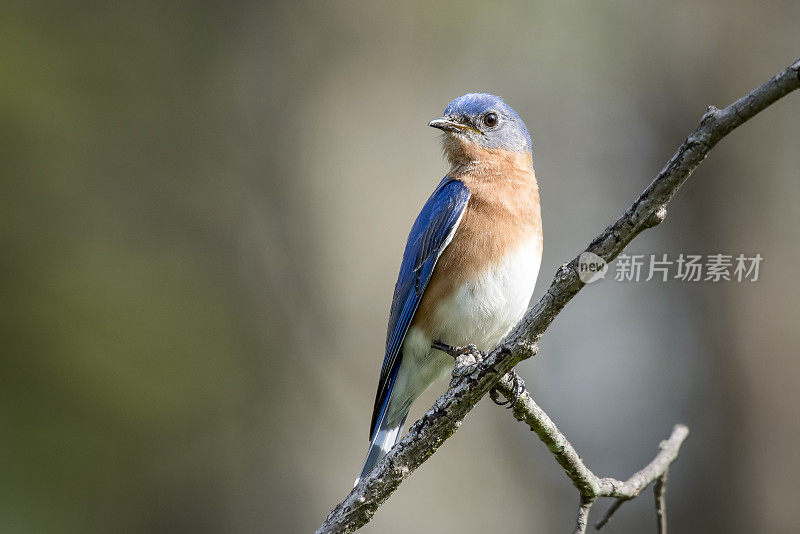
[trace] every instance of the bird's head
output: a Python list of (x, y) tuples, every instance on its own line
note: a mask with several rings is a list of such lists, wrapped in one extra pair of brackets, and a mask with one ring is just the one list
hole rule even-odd
[(487, 150), (492, 152), (501, 151), (530, 155), (532, 148), (531, 138), (524, 123), (514, 110), (503, 101), (500, 97), (486, 93), (469, 93), (453, 100), (446, 108), (443, 116), (430, 121), (429, 126), (442, 130), (444, 134), (444, 151), (449, 160), (455, 164), (464, 160), (480, 159), (479, 155)]

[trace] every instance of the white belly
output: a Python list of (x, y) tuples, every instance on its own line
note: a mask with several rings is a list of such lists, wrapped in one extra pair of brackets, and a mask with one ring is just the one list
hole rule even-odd
[(534, 288), (541, 260), (541, 248), (537, 239), (531, 239), (515, 252), (506, 256), (504, 260), (465, 284), (451, 297), (444, 302), (436, 311), (434, 337), (438, 340), (453, 346), (462, 346), (466, 344), (473, 344), (483, 351), (488, 351), (494, 348), (522, 318), (528, 307)]
[(533, 292), (541, 261), (541, 247), (539, 239), (532, 239), (496, 265), (465, 284), (439, 306), (435, 313), (433, 331), (430, 337), (421, 330), (413, 327), (408, 331), (403, 346), (403, 358), (395, 389), (400, 402), (395, 406), (398, 411), (407, 411), (409, 405), (436, 379), (452, 372), (453, 358), (445, 353), (429, 348), (434, 340), (453, 346), (476, 345), (481, 351), (491, 351), (522, 318), (528, 307)]

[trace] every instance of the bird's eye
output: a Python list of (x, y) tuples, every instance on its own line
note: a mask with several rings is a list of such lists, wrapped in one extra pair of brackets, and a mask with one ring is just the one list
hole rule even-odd
[(483, 121), (486, 126), (491, 127), (495, 126), (497, 124), (498, 118), (496, 113), (488, 113), (483, 117)]

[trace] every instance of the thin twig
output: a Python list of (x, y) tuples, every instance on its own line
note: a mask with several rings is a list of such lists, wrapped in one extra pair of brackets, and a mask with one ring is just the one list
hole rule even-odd
[[(535, 402), (526, 389), (519, 396), (518, 400), (512, 411), (515, 418), (529, 426), (553, 454), (555, 458), (572, 482), (582, 495), (601, 496), (601, 481), (583, 462), (580, 456), (571, 444), (545, 412)], [(498, 384), (497, 388), (504, 396), (510, 393), (511, 383), (506, 376)]]
[(656, 480), (653, 487), (658, 529), (658, 534), (667, 534), (666, 498), (666, 488), (669, 469), (666, 469), (661, 477)]
[(622, 504), (626, 500), (622, 499), (616, 499), (611, 505), (601, 519), (595, 523), (595, 529), (600, 530), (610, 520), (613, 515)]
[(674, 426), (670, 437), (659, 444), (659, 452), (651, 462), (624, 482), (611, 478), (604, 478), (600, 479), (601, 485), (600, 496), (611, 497), (628, 500), (636, 496), (664, 473), (672, 462), (677, 458), (680, 447), (689, 434), (689, 429), (684, 425), (679, 424)]
[(588, 523), (589, 512), (596, 499), (592, 497), (581, 496), (576, 525), (573, 534), (585, 534)]
[[(669, 466), (677, 457), (681, 446), (690, 432), (685, 425), (676, 425), (670, 437), (659, 445), (659, 452), (651, 462), (624, 482), (613, 478), (599, 478), (586, 466), (574, 448), (549, 417), (535, 402), (527, 390), (519, 392), (518, 400), (513, 410), (513, 414), (516, 419), (528, 425), (547, 446), (581, 495), (582, 501), (589, 498), (592, 502), (600, 497), (613, 497), (617, 498), (603, 517), (594, 525), (598, 529), (602, 528), (624, 501), (632, 499), (652, 483), (662, 481), (660, 491), (663, 496), (663, 486)], [(504, 396), (510, 395), (513, 387), (512, 381), (507, 375), (498, 383), (497, 388)], [(660, 510), (664, 510), (663, 503), (657, 503), (657, 512), (662, 523)], [(578, 521), (579, 526), (581, 522), (580, 515)], [(664, 526), (666, 521), (665, 516), (663, 520)]]
[[(369, 521), (377, 509), (410, 474), (439, 448), (441, 444), (456, 431), (465, 416), (486, 393), (510, 370), (519, 362), (537, 353), (536, 344), (552, 321), (584, 285), (577, 274), (578, 256), (558, 270), (548, 291), (506, 339), (481, 362), (473, 366), (456, 368), (449, 388), (426, 414), (410, 428), (407, 434), (371, 472), (330, 513), (317, 533), (353, 532)], [(681, 186), (717, 143), (734, 129), (790, 92), (800, 87), (800, 59), (765, 83), (723, 110), (710, 107), (695, 130), (690, 134), (654, 180), (617, 221), (595, 238), (586, 249), (610, 263), (634, 237), (644, 230), (660, 223), (666, 216), (666, 206)]]

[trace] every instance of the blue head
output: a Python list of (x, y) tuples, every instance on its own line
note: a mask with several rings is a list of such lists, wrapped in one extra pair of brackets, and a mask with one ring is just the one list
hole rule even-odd
[(448, 150), (448, 146), (455, 148), (463, 144), (472, 143), (481, 148), (506, 150), (514, 152), (530, 152), (532, 148), (531, 138), (524, 123), (514, 110), (504, 102), (500, 97), (486, 93), (469, 93), (453, 100), (446, 108), (443, 116), (430, 122), (429, 126), (443, 130), (445, 134), (445, 149)]

